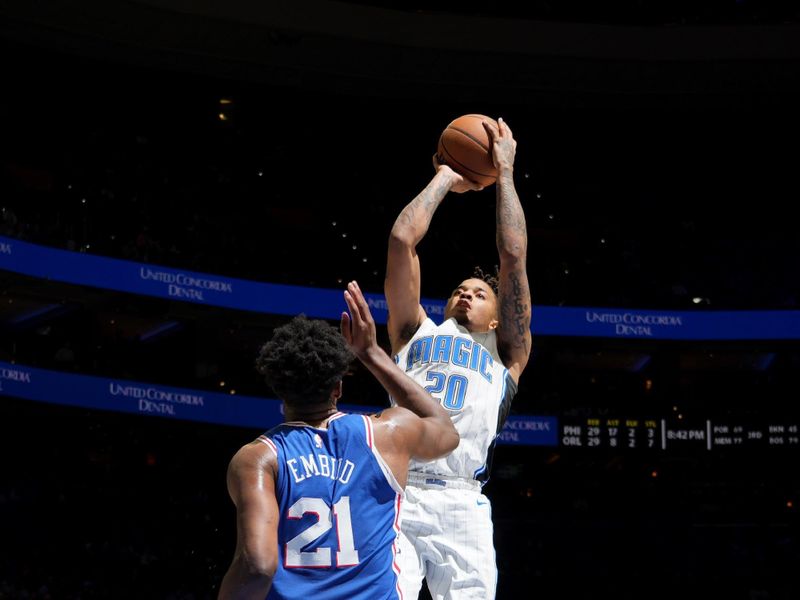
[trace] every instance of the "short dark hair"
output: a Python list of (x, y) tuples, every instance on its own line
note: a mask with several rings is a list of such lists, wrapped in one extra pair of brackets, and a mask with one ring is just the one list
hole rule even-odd
[(334, 387), (342, 379), (354, 357), (339, 330), (322, 320), (309, 320), (303, 314), (274, 330), (271, 340), (263, 345), (256, 360), (256, 368), (280, 399), (292, 405), (315, 404), (326, 401)]
[(499, 292), (499, 267), (495, 264), (494, 270), (494, 274), (485, 273), (480, 266), (476, 266), (473, 273), (473, 278), (482, 280), (491, 287), (496, 296)]

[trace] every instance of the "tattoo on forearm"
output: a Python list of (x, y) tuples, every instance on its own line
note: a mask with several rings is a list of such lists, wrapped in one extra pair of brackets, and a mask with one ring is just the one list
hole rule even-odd
[(514, 186), (512, 177), (504, 174), (497, 183), (497, 230), (496, 235), (498, 248), (501, 252), (507, 251), (518, 256), (524, 256), (527, 250), (527, 231), (524, 213)]
[(522, 281), (519, 273), (513, 272), (509, 274), (510, 290), (501, 289), (501, 315), (505, 342), (513, 348), (521, 348), (527, 353), (529, 349), (528, 335), (530, 327), (530, 316), (531, 312), (530, 299), (527, 283)]
[(510, 174), (505, 174), (497, 181), (497, 210), (496, 214), (497, 226), (496, 239), (501, 258), (501, 273), (504, 258), (510, 255), (518, 259), (508, 274), (501, 279), (500, 300), (500, 309), (503, 341), (512, 349), (521, 349), (526, 353), (530, 353), (530, 333), (531, 301), (527, 277), (524, 271), (527, 248), (527, 231), (525, 217)]
[(395, 227), (410, 228), (414, 230), (415, 235), (419, 240), (426, 232), (429, 227), (434, 213), (449, 190), (449, 186), (442, 181), (434, 180), (404, 208), (396, 220)]

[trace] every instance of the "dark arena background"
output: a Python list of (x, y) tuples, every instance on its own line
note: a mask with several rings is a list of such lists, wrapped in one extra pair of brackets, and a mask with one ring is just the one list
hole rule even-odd
[[(387, 236), (397, 212), (429, 182), (438, 134), (454, 117), (471, 112), (504, 117), (519, 143), (514, 176), (528, 222), (535, 350), (497, 448), (487, 494), (493, 502), (500, 599), (692, 598), (767, 600), (799, 598), (800, 422), (800, 237), (797, 226), (800, 75), (800, 13), (794, 3), (717, 0), (709, 2), (413, 3), (327, 1), (192, 3), (169, 0), (10, 1), (0, 3), (2, 54), (0, 194), (0, 599), (159, 598), (178, 600), (215, 598), (235, 544), (234, 510), (225, 487), (225, 468), (234, 451), (280, 419), (276, 402), (253, 368), (257, 351), (274, 327), (300, 311), (336, 321), (344, 282), (356, 278), (374, 304), (382, 345), (388, 348), (382, 297)], [(421, 248), (423, 295), (435, 305), (476, 266), (494, 267), (494, 189), (445, 199)], [(357, 364), (345, 381), (345, 403), (379, 410), (387, 399)]]

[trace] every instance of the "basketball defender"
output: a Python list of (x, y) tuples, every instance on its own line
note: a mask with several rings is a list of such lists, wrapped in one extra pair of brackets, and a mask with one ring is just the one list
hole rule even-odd
[[(358, 600), (400, 599), (395, 554), (400, 506), (410, 457), (425, 461), (443, 456), (458, 445), (458, 436), (445, 410), (422, 388), (403, 374), (376, 343), (375, 327), (367, 304), (355, 281), (350, 283), (344, 295), (351, 315), (342, 314), (341, 334), (328, 324), (299, 317), (275, 331), (271, 340), (261, 349), (258, 367), (283, 402), (287, 421), (240, 449), (231, 461), (228, 474), (228, 488), (237, 510), (237, 546), (232, 563), (222, 583), (219, 599), (269, 599)], [(352, 359), (352, 351), (400, 405), (373, 416), (345, 415), (337, 410), (337, 401), (342, 393), (342, 379)]]

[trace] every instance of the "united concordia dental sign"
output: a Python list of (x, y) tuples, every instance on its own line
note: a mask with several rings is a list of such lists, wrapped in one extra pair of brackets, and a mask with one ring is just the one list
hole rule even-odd
[[(55, 249), (0, 236), (0, 269), (63, 282), (150, 296), (269, 314), (294, 315), (302, 312), (309, 316), (336, 320), (346, 307), (341, 290), (312, 288), (244, 280)], [(619, 308), (576, 308), (533, 305), (531, 330), (536, 335), (695, 340), (800, 339), (800, 311), (657, 311)], [(381, 294), (366, 293), (376, 323), (386, 323), (388, 315), (387, 299)], [(429, 316), (438, 322), (444, 318), (444, 301), (423, 298), (421, 302)]]
[[(64, 405), (191, 421), (240, 426), (263, 431), (283, 422), (282, 404), (278, 399), (253, 397), (170, 387), (148, 383), (71, 374), (0, 362), (0, 402), (4, 396)], [(557, 423), (555, 417), (516, 415), (508, 419), (502, 434), (498, 437), (500, 443), (535, 445), (557, 445)], [(380, 407), (341, 404), (341, 409), (347, 412), (369, 414), (381, 411)]]

